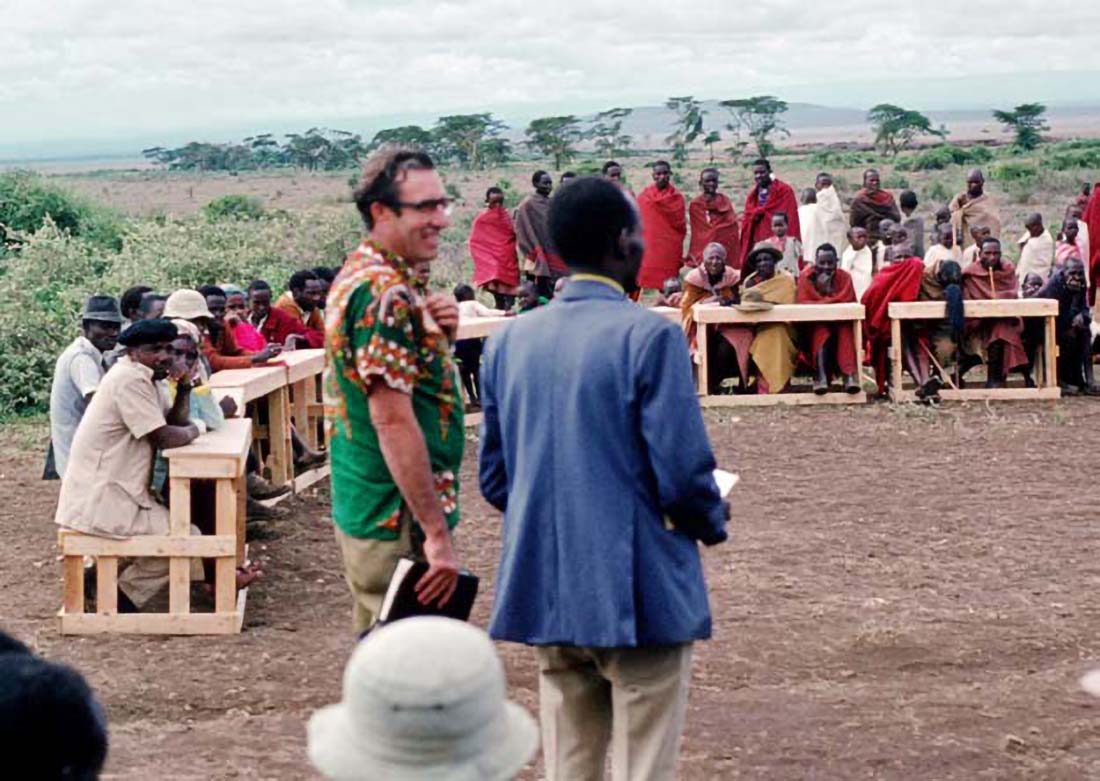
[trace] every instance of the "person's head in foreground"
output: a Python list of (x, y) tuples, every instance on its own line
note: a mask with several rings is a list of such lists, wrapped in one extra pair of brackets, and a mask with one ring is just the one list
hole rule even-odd
[(477, 300), (473, 287), (468, 284), (463, 283), (456, 286), (453, 290), (453, 295), (456, 301), (460, 302)]
[(783, 212), (777, 212), (772, 216), (771, 223), (772, 232), (778, 239), (783, 239), (787, 236), (788, 230), (788, 216)]
[(916, 193), (911, 190), (905, 189), (899, 195), (898, 201), (901, 211), (908, 216), (918, 207), (918, 199)]
[(982, 267), (988, 270), (993, 270), (1000, 269), (1002, 264), (1002, 251), (1000, 241), (995, 238), (985, 238), (980, 245), (980, 260)]
[(659, 160), (653, 164), (651, 172), (652, 178), (658, 190), (665, 190), (671, 182), (671, 166), (667, 161)]
[(174, 352), (173, 343), (177, 337), (178, 330), (171, 320), (164, 319), (136, 321), (119, 335), (118, 343), (124, 347), (129, 358), (135, 363), (145, 367), (151, 371), (153, 380), (162, 380), (168, 377), (174, 362)]
[(140, 318), (139, 309), (142, 300), (146, 295), (154, 292), (151, 287), (143, 285), (137, 285), (129, 288), (122, 293), (119, 300), (119, 305), (123, 319), (132, 321)]
[(530, 311), (538, 307), (540, 298), (534, 283), (530, 281), (524, 281), (519, 285), (517, 296), (517, 304), (521, 312), (525, 312)]
[(549, 173), (541, 169), (532, 174), (532, 184), (537, 194), (548, 197), (553, 190), (553, 180)]
[(722, 244), (715, 242), (711, 242), (704, 249), (702, 263), (705, 271), (712, 282), (713, 283), (721, 280), (725, 272), (727, 256), (727, 252), (725, 248)]
[(866, 229), (861, 227), (851, 227), (847, 234), (852, 249), (858, 252), (862, 250), (867, 246), (868, 240), (868, 234)]
[(667, 299), (677, 294), (682, 293), (682, 280), (677, 276), (672, 276), (667, 278), (662, 285), (662, 295)]
[(325, 293), (325, 286), (311, 270), (300, 270), (291, 275), (288, 282), (288, 287), (295, 302), (303, 312), (311, 312), (319, 307)]
[(493, 186), (487, 189), (485, 199), (486, 206), (489, 208), (504, 208), (505, 195), (503, 191), (500, 187)]
[(949, 223), (941, 223), (936, 225), (935, 232), (937, 237), (938, 243), (946, 249), (950, 249), (954, 248), (955, 234), (953, 226)]
[(752, 163), (752, 170), (753, 180), (757, 188), (762, 189), (766, 189), (770, 186), (772, 179), (771, 175), (772, 171), (770, 163), (766, 158), (759, 158)]
[(814, 188), (805, 188), (800, 191), (799, 202), (802, 205), (807, 205), (816, 204), (816, 196), (817, 190)]
[(355, 781), (359, 779), (466, 781), (500, 781), (513, 778), (532, 758), (539, 742), (536, 721), (521, 707), (507, 700), (504, 672), (491, 640), (485, 632), (464, 622), (435, 616), (409, 618), (376, 629), (356, 648), (344, 671), (342, 702), (315, 711), (308, 724), (308, 757), (323, 777), (336, 781)]
[(577, 178), (576, 172), (572, 171), (566, 171), (561, 174), (559, 181), (559, 185), (563, 186), (569, 183), (573, 180)]
[(637, 277), (644, 247), (638, 210), (622, 191), (608, 180), (597, 177), (578, 178), (569, 188), (561, 189), (552, 200), (549, 215), (549, 226), (552, 242), (571, 270), (592, 273), (608, 277), (620, 284), (628, 294), (637, 288)]
[(718, 192), (720, 181), (719, 171), (716, 168), (708, 167), (701, 172), (699, 182), (701, 191), (707, 199), (713, 198)]
[(1084, 263), (1082, 259), (1077, 257), (1071, 257), (1066, 259), (1063, 265), (1062, 270), (1063, 277), (1066, 288), (1075, 292), (1084, 290), (1086, 285), (1086, 279)]
[(893, 232), (897, 225), (896, 222), (888, 218), (881, 220), (879, 224), (879, 231), (883, 245), (888, 246), (892, 243), (893, 237)]
[(604, 163), (601, 170), (604, 177), (620, 185), (622, 181), (622, 166), (616, 161), (611, 160)]
[(968, 172), (966, 181), (967, 187), (967, 195), (972, 199), (980, 198), (984, 193), (984, 175), (980, 169), (975, 168)]
[(33, 654), (14, 638), (0, 632), (0, 747), (4, 754), (4, 777), (14, 779), (64, 779), (68, 781), (92, 781), (98, 777), (107, 755), (108, 741), (105, 715), (83, 677), (71, 668), (45, 660)]
[(819, 283), (825, 283), (831, 280), (837, 270), (838, 264), (838, 260), (836, 248), (830, 243), (823, 243), (815, 250), (815, 261), (814, 265), (817, 279)]
[(751, 251), (746, 259), (745, 268), (747, 274), (754, 275), (757, 282), (769, 280), (775, 276), (777, 264), (782, 260), (783, 256), (774, 246), (758, 246)]
[(371, 237), (378, 245), (410, 262), (435, 259), (439, 251), (440, 235), (450, 224), (451, 201), (431, 157), (422, 151), (400, 147), (384, 147), (367, 159), (359, 184), (354, 193), (356, 206)]
[(177, 327), (177, 337), (172, 341), (173, 355), (173, 364), (168, 378), (177, 381), (182, 381), (189, 384), (193, 383), (198, 376), (199, 357), (202, 338), (197, 326), (187, 320), (173, 320), (173, 324)]
[(98, 350), (102, 353), (107, 353), (115, 348), (123, 319), (118, 304), (112, 296), (93, 295), (86, 300), (82, 314), (82, 332), (85, 338)]
[(1041, 213), (1033, 213), (1029, 215), (1024, 224), (1028, 234), (1032, 237), (1039, 237), (1044, 231), (1043, 219)]
[(819, 172), (815, 179), (815, 190), (820, 191), (833, 185), (833, 177), (827, 172)]
[(1079, 232), (1079, 226), (1076, 220), (1067, 220), (1062, 228), (1063, 239), (1065, 243), (1072, 244), (1076, 242)]
[(991, 230), (987, 227), (980, 225), (973, 225), (970, 229), (971, 237), (977, 245), (981, 245), (985, 239), (991, 236)]
[(1028, 272), (1022, 282), (1021, 287), (1022, 297), (1027, 298), (1035, 297), (1043, 285), (1043, 279), (1037, 272)]

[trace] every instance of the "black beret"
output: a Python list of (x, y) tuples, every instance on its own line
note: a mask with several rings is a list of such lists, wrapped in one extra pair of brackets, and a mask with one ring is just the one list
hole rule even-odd
[(162, 318), (137, 321), (122, 331), (118, 339), (118, 343), (127, 347), (133, 347), (142, 345), (169, 342), (177, 338), (178, 329), (170, 320)]

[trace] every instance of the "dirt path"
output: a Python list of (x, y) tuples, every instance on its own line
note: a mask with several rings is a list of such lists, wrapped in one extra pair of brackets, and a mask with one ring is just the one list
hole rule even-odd
[[(682, 766), (683, 778), (1080, 778), (1100, 776), (1100, 706), (1077, 689), (1076, 677), (1100, 660), (1100, 608), (1094, 596), (1100, 583), (1088, 465), (1100, 426), (1100, 404), (1077, 399), (1054, 405), (964, 406), (932, 411), (874, 405), (858, 409), (748, 410), (711, 416), (709, 427), (722, 466), (740, 471), (731, 543), (705, 553), (716, 637), (699, 647)], [(341, 671), (350, 649), (346, 598), (324, 496), (297, 502), (275, 538), (253, 547), (270, 574), (250, 596), (246, 632), (234, 638), (61, 638), (52, 620), (60, 595), (51, 519), (57, 488), (37, 481), (40, 457), (24, 431), (0, 433), (0, 570), (0, 623), (48, 656), (75, 664), (87, 675), (108, 708), (111, 727), (110, 779), (310, 778), (304, 758), (304, 722), (314, 708), (337, 698)], [(474, 491), (473, 441), (464, 470), (462, 553), (491, 589), (498, 550), (497, 519)], [(512, 696), (533, 710), (536, 698), (532, 655), (525, 647), (503, 646)], [(484, 626), (491, 600), (484, 598), (474, 619)]]

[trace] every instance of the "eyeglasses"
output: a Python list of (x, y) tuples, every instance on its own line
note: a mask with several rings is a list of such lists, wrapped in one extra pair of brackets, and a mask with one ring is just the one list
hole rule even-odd
[(448, 197), (433, 199), (428, 199), (416, 202), (411, 202), (395, 201), (392, 205), (397, 208), (404, 208), (413, 210), (421, 214), (428, 215), (441, 210), (445, 216), (450, 216), (453, 211), (454, 205), (454, 200)]

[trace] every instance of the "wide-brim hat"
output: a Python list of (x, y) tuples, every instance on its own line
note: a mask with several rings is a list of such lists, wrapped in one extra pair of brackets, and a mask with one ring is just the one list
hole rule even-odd
[(755, 264), (761, 255), (768, 255), (777, 263), (783, 259), (783, 253), (776, 247), (768, 245), (758, 246), (751, 250), (746, 259), (746, 263), (751, 264)]
[(462, 622), (433, 616), (409, 618), (376, 629), (356, 648), (345, 669), (342, 702), (316, 710), (307, 725), (309, 760), (325, 777), (345, 781), (364, 779), (455, 781), (510, 780), (530, 761), (538, 746), (538, 728), (533, 718), (520, 706), (507, 700), (503, 668), (489, 637), (482, 630)]
[(204, 296), (196, 290), (182, 289), (174, 292), (166, 299), (163, 317), (171, 319), (180, 318), (189, 320), (202, 317), (214, 319), (209, 310)]
[(86, 300), (82, 311), (81, 319), (120, 324), (124, 321), (117, 301), (114, 297), (103, 295), (93, 295)]

